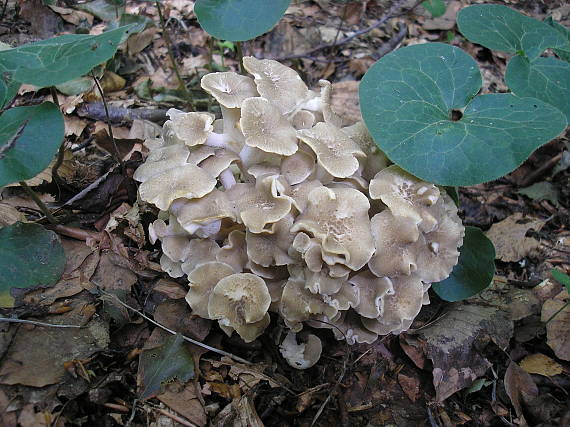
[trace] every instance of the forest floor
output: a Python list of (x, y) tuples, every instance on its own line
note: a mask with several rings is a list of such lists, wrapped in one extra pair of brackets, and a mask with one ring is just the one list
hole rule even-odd
[[(150, 244), (144, 233), (157, 212), (138, 205), (132, 172), (143, 160), (142, 143), (153, 123), (163, 124), (167, 108), (187, 109), (188, 101), (172, 69), (155, 2), (128, 1), (125, 13), (147, 20), (146, 29), (133, 37), (107, 66), (102, 81), (125, 174), (114, 164), (104, 109), (99, 95), (88, 81), (86, 88), (69, 88), (58, 96), (65, 117), (66, 157), (59, 171), (61, 182), (53, 183), (49, 170), (31, 183), (49, 206), (57, 210), (62, 224), (57, 229), (67, 254), (65, 274), (55, 286), (14, 295), (16, 308), (1, 310), (4, 316), (61, 324), (83, 325), (84, 329), (59, 329), (15, 323), (0, 323), (0, 424), (4, 426), (159, 426), (182, 425), (250, 426), (261, 421), (268, 426), (400, 426), (505, 425), (570, 426), (570, 306), (550, 318), (570, 297), (549, 273), (554, 268), (570, 274), (570, 145), (567, 134), (541, 147), (518, 170), (494, 182), (459, 189), (463, 223), (484, 229), (497, 248), (496, 273), (490, 288), (463, 303), (441, 302), (434, 293), (407, 334), (385, 337), (372, 344), (347, 345), (322, 328), (316, 331), (323, 341), (323, 356), (315, 367), (302, 371), (288, 367), (274, 343), (283, 328), (275, 317), (264, 335), (250, 344), (224, 334), (216, 324), (192, 316), (186, 301), (186, 281), (173, 279), (159, 269), (160, 246)], [(357, 88), (359, 79), (376, 60), (400, 46), (439, 41), (461, 47), (477, 60), (484, 76), (483, 92), (507, 92), (503, 77), (508, 56), (467, 42), (456, 29), (455, 14), (463, 7), (481, 1), (449, 0), (445, 16), (436, 19), (410, 1), (363, 0), (293, 1), (284, 18), (270, 33), (244, 44), (245, 54), (280, 60), (296, 69), (311, 88), (322, 78), (333, 81), (335, 110), (351, 122), (359, 120)], [(89, 2), (8, 0), (0, 22), (0, 42), (14, 46), (81, 29), (96, 35), (117, 17), (117, 8), (104, 0)], [(165, 0), (161, 3), (177, 63), (195, 106), (200, 110), (211, 109), (211, 102), (199, 85), (200, 76), (209, 71), (237, 70), (235, 45), (212, 40), (200, 27), (193, 12), (193, 1)], [(147, 391), (149, 370), (160, 377), (168, 334), (139, 313), (171, 329), (254, 362), (247, 366), (191, 345), (194, 379), (172, 380), (154, 392)], [(35, 221), (42, 214), (18, 186), (0, 190), (0, 225), (21, 220)], [(512, 0), (503, 3), (539, 20), (549, 16), (570, 28), (570, 4), (562, 0)], [(48, 90), (37, 91), (23, 85), (15, 105), (26, 105), (50, 98)], [(349, 35), (372, 26), (389, 14), (385, 23), (348, 40)], [(90, 282), (107, 293), (92, 293)]]

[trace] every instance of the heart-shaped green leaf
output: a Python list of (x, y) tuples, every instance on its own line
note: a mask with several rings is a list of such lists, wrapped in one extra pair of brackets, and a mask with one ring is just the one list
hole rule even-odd
[(0, 78), (0, 109), (4, 108), (16, 95), (20, 86), (20, 83), (12, 81), (13, 80), (8, 79), (5, 81)]
[(563, 36), (551, 27), (544, 23), (521, 14), (503, 5), (489, 4), (480, 4), (464, 8), (458, 13), (457, 22), (460, 32), (470, 41), (484, 46), (490, 49), (503, 51), (511, 53), (523, 53), (531, 60), (541, 55), (544, 49), (564, 46), (566, 42)]
[(189, 347), (180, 334), (168, 337), (162, 346), (149, 350), (144, 350), (140, 357), (139, 371), (142, 375), (143, 383), (140, 394), (141, 398), (145, 399), (156, 395), (163, 383), (177, 378), (183, 383), (194, 377), (194, 362), (192, 354)]
[(25, 288), (39, 286), (49, 286), (55, 283), (63, 273), (66, 260), (64, 251), (58, 236), (53, 232), (47, 230), (38, 224), (18, 222), (0, 229), (0, 288), (0, 294), (8, 294), (10, 287)]
[(460, 256), (457, 264), (448, 278), (438, 283), (434, 283), (432, 287), (438, 296), (447, 301), (459, 301), (470, 297), (480, 292), (490, 285), (495, 272), (495, 249), (492, 243), (479, 228), (467, 226), (463, 245), (460, 250)]
[(539, 57), (530, 63), (525, 57), (515, 56), (509, 61), (505, 75), (505, 79), (508, 86), (516, 95), (523, 97), (533, 97), (541, 100), (554, 106), (564, 113), (568, 121), (570, 121), (570, 63), (559, 60), (552, 57)]
[(567, 275), (556, 269), (551, 269), (551, 273), (554, 279), (556, 280), (565, 287), (568, 293), (570, 294), (570, 276)]
[(66, 35), (25, 45), (12, 49), (0, 51), (0, 72), (9, 72), (14, 80), (23, 83), (31, 84), (40, 87), (53, 86), (80, 77), (88, 72), (97, 65), (106, 61), (114, 55), (124, 34), (130, 31), (131, 26), (125, 26), (96, 36), (86, 35)]
[(202, 28), (211, 35), (221, 40), (239, 41), (250, 40), (270, 30), (281, 18), (289, 5), (290, 0), (274, 0), (270, 2), (255, 0), (197, 0), (194, 7), (194, 11)]
[(0, 187), (15, 182), (32, 178), (45, 169), (50, 163), (64, 138), (64, 122), (62, 114), (53, 103), (44, 103), (36, 106), (17, 107), (9, 109), (0, 116)]
[(397, 165), (424, 180), (447, 186), (472, 185), (498, 178), (515, 169), (537, 148), (555, 137), (566, 128), (566, 118), (558, 109), (533, 98), (520, 98), (510, 94), (476, 95), (481, 86), (481, 75), (475, 61), (459, 48), (439, 43), (431, 43), (406, 47), (383, 57), (368, 70), (360, 85), (360, 103), (364, 121), (379, 148)]
[(439, 17), (445, 14), (446, 10), (446, 6), (443, 0), (427, 0), (421, 3), (421, 5), (431, 14), (432, 18), (434, 18)]

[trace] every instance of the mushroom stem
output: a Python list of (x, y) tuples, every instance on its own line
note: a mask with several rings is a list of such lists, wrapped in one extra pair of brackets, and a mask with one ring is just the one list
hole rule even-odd
[(218, 176), (225, 190), (229, 190), (231, 188), (236, 184), (236, 180), (234, 175), (230, 168), (228, 168), (221, 172), (222, 173)]
[(218, 220), (202, 225), (196, 230), (196, 235), (201, 238), (207, 238), (211, 237), (220, 231), (221, 227), (221, 220)]
[(245, 144), (239, 154), (240, 160), (241, 158), (241, 163), (246, 167), (250, 165), (254, 159), (255, 153), (255, 148), (252, 147)]
[(205, 145), (215, 148), (225, 148), (229, 149), (228, 143), (229, 139), (228, 135), (225, 134), (211, 133), (208, 137), (204, 144)]

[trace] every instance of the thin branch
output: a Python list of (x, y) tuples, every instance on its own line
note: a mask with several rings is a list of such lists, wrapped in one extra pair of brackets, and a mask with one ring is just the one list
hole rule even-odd
[(118, 148), (116, 144), (116, 141), (114, 137), (110, 119), (109, 114), (108, 106), (104, 94), (103, 90), (96, 76), (92, 70), (91, 75), (97, 87), (99, 93), (102, 99), (105, 111), (107, 122), (109, 135), (112, 141), (113, 145), (115, 151), (114, 156), (117, 162), (120, 166), (122, 174), (125, 175), (125, 170), (124, 165), (120, 157)]
[(50, 223), (54, 224), (58, 224), (57, 220), (52, 214), (48, 207), (45, 205), (36, 192), (31, 189), (25, 181), (20, 181), (19, 184), (40, 209)]
[(163, 35), (167, 48), (168, 53), (171, 63), (179, 84), (179, 89), (184, 92), (187, 101), (190, 107), (191, 111), (195, 111), (195, 106), (193, 105), (192, 96), (188, 90), (185, 83), (180, 74), (176, 60), (173, 53), (172, 44), (169, 34), (166, 27), (166, 23), (163, 15), (161, 6), (159, 1), (155, 2), (157, 8), (161, 27)]
[(239, 72), (241, 74), (245, 74), (244, 68), (243, 65), (243, 58), (244, 56), (242, 42), (238, 41), (237, 43), (236, 41), (236, 50), (238, 62)]
[[(172, 330), (150, 318), (143, 313), (136, 309), (128, 305), (122, 301), (115, 295), (107, 292), (100, 288), (97, 288), (100, 292), (110, 297), (115, 299), (118, 303), (129, 310), (133, 311), (146, 320), (169, 333), (175, 335), (179, 333), (173, 330)], [(252, 365), (252, 363), (246, 360), (227, 352), (208, 345), (201, 342), (185, 336), (181, 335), (184, 340), (198, 346), (221, 355), (226, 356), (234, 360), (248, 365)]]
[(303, 53), (299, 54), (286, 55), (281, 57), (273, 58), (267, 58), (280, 61), (301, 58), (305, 58), (319, 51), (339, 46), (347, 43), (354, 39), (375, 29), (386, 23), (389, 19), (409, 13), (417, 7), (424, 0), (417, 1), (411, 8), (404, 12), (399, 14), (395, 13), (400, 7), (405, 0), (398, 0), (390, 8), (380, 19), (370, 26), (355, 32), (353, 34), (331, 44), (321, 44)]
[(52, 324), (43, 322), (21, 319), (0, 317), (0, 322), (16, 323), (29, 324), (39, 326), (58, 328), (83, 328), (83, 326), (78, 325), (56, 324)]
[[(58, 172), (59, 167), (62, 165), (64, 159), (65, 149), (65, 139), (59, 147), (56, 161), (52, 169), (52, 179), (57, 183), (63, 182), (59, 175)], [(50, 92), (54, 103), (60, 110), (60, 106), (59, 102), (56, 88), (54, 86), (50, 86)]]

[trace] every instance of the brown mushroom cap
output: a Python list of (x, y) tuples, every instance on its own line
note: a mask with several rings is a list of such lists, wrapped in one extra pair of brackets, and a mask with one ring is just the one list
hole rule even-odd
[(208, 302), (208, 313), (210, 318), (221, 320), (223, 324), (230, 326), (237, 330), (238, 327), (257, 322), (262, 321), (269, 308), (271, 302), (271, 298), (266, 285), (263, 279), (251, 273), (236, 273), (225, 277), (220, 280), (213, 289)]
[(307, 369), (315, 365), (320, 358), (322, 351), (322, 344), (320, 339), (316, 335), (308, 334), (306, 338), (306, 342), (298, 344), (297, 342), (295, 333), (289, 331), (286, 337), (281, 344), (279, 348), (282, 355), (289, 365), (297, 369)]
[(429, 208), (435, 204), (440, 196), (440, 191), (435, 185), (422, 181), (398, 167), (393, 165), (380, 171), (370, 182), (369, 189), (370, 197), (374, 199), (381, 199), (395, 216), (407, 217), (413, 219), (419, 227), (421, 231), (428, 232), (433, 230), (437, 223), (437, 219), (434, 217)]
[(242, 272), (248, 261), (246, 246), (245, 233), (239, 230), (232, 230), (228, 236), (227, 242), (220, 250), (217, 254), (217, 261), (223, 262), (232, 266), (236, 272)]
[(417, 270), (417, 254), (422, 250), (417, 243), (420, 235), (415, 220), (408, 217), (394, 216), (388, 209), (371, 218), (371, 228), (376, 250), (374, 254), (368, 263), (370, 270), (378, 277), (386, 276), (390, 277), (401, 274), (408, 275)]
[(204, 263), (217, 261), (216, 255), (220, 252), (220, 248), (214, 239), (206, 239), (194, 238), (189, 241), (187, 249), (187, 257), (181, 267), (184, 273), (189, 274), (198, 266)]
[(244, 100), (247, 98), (258, 96), (257, 90), (254, 80), (250, 77), (244, 76), (234, 72), (218, 72), (206, 74), (201, 80), (201, 86), (205, 91), (209, 93), (222, 105), (229, 108), (240, 108)]
[(296, 152), (298, 148), (296, 131), (286, 118), (282, 116), (279, 110), (266, 99), (261, 97), (247, 98), (242, 105), (240, 124), (243, 133), (245, 137), (245, 142), (248, 146), (257, 148), (266, 152), (289, 156)]
[(331, 264), (341, 263), (355, 271), (363, 267), (368, 261), (374, 252), (374, 245), (371, 234), (368, 210), (370, 206), (367, 198), (359, 191), (349, 188), (334, 188), (318, 187), (311, 191), (308, 197), (309, 201), (307, 209), (298, 216), (291, 232), (304, 231), (311, 234), (321, 242), (323, 259)]
[(281, 173), (289, 184), (293, 185), (301, 183), (307, 179), (314, 171), (316, 166), (314, 157), (310, 153), (300, 150), (297, 151), (297, 152), (290, 156), (284, 158), (281, 163)]
[(310, 129), (304, 129), (297, 131), (297, 136), (311, 148), (315, 152), (319, 164), (329, 173), (335, 177), (343, 178), (351, 176), (357, 171), (359, 164), (357, 157), (364, 158), (365, 154), (356, 143), (349, 138), (340, 128), (328, 123), (320, 122)]
[(236, 213), (232, 204), (224, 192), (215, 189), (203, 197), (198, 199), (177, 199), (171, 204), (170, 211), (175, 216), (182, 227), (189, 233), (193, 233), (199, 225), (226, 218), (236, 221)]
[(292, 215), (288, 215), (273, 224), (271, 232), (253, 233), (248, 230), (246, 232), (247, 253), (250, 260), (262, 266), (267, 267), (274, 265), (280, 266), (292, 263), (292, 259), (287, 252), (292, 243), (295, 236), (289, 231), (292, 225), (294, 220)]
[(255, 82), (257, 86), (257, 90), (261, 96), (269, 100), (284, 114), (291, 112), (303, 101), (309, 96), (309, 90), (298, 74), (290, 68), (283, 65), (276, 61), (264, 59), (265, 60), (259, 60), (254, 57), (243, 57), (243, 64), (245, 69), (254, 76)]
[(209, 319), (208, 307), (208, 303), (211, 292), (219, 281), (223, 278), (234, 274), (233, 268), (226, 264), (218, 262), (207, 262), (197, 266), (188, 274), (189, 286), (189, 290), (186, 296), (186, 300), (192, 309), (192, 313), (204, 318)]

